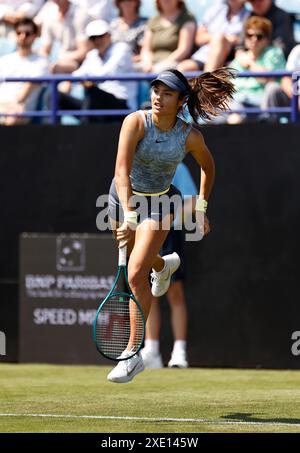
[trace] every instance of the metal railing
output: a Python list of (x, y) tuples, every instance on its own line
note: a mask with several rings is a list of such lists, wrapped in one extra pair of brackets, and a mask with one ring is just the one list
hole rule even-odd
[[(41, 77), (12, 77), (1, 79), (1, 82), (18, 82), (47, 83), (50, 87), (50, 110), (38, 110), (15, 113), (4, 113), (0, 112), (0, 116), (29, 117), (50, 118), (50, 123), (54, 125), (58, 123), (60, 117), (65, 115), (78, 116), (115, 116), (126, 115), (132, 111), (131, 109), (121, 110), (110, 110), (98, 109), (88, 110), (84, 109), (76, 110), (60, 110), (58, 104), (58, 84), (63, 81), (80, 82), (84, 82), (88, 81), (95, 82), (100, 82), (109, 80), (130, 81), (134, 81), (138, 82), (151, 80), (157, 76), (157, 74), (129, 73), (117, 76), (81, 77), (75, 77), (68, 74), (52, 75)], [(267, 78), (274, 79), (286, 76), (291, 77), (295, 88), (291, 100), (291, 105), (288, 107), (282, 107), (270, 108), (263, 110), (257, 107), (249, 107), (237, 110), (230, 110), (233, 112), (251, 114), (276, 113), (284, 113), (290, 115), (291, 122), (297, 122), (299, 119), (299, 113), (298, 106), (299, 94), (298, 83), (300, 79), (300, 71), (295, 72), (287, 71), (259, 72), (254, 72), (247, 71), (237, 73), (237, 77), (244, 77)], [(186, 73), (187, 77), (200, 76), (201, 72)]]

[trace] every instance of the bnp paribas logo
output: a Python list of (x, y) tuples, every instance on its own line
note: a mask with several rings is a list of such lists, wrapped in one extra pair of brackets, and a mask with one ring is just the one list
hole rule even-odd
[(6, 354), (6, 337), (4, 332), (0, 331), (0, 356), (5, 356)]
[(57, 270), (62, 271), (71, 271), (76, 272), (85, 270), (86, 257), (85, 248), (85, 240), (80, 238), (72, 237), (63, 237), (61, 236), (56, 238), (56, 266)]

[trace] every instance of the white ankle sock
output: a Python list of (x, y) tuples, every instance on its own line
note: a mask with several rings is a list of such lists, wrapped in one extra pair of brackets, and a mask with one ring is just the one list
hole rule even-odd
[(172, 353), (181, 352), (186, 352), (186, 348), (187, 342), (186, 340), (175, 340), (174, 343), (173, 349)]
[(149, 351), (151, 351), (152, 354), (157, 355), (159, 354), (159, 340), (150, 339), (146, 339), (145, 342), (145, 349)]

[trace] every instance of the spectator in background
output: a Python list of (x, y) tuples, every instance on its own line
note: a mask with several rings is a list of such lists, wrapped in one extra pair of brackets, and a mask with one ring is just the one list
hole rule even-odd
[[(132, 53), (128, 45), (122, 42), (112, 43), (111, 38), (110, 27), (108, 23), (102, 20), (97, 20), (88, 24), (86, 28), (86, 35), (94, 47), (87, 55), (81, 66), (77, 70), (73, 72), (74, 76), (88, 77), (89, 76), (118, 76), (132, 71)], [(84, 82), (85, 90), (83, 101), (67, 94), (61, 92), (59, 103), (60, 108), (65, 109), (128, 109), (134, 107), (134, 103), (136, 96), (136, 83), (114, 80), (107, 80), (99, 83)], [(92, 116), (85, 121), (90, 122), (100, 122), (119, 121), (123, 119), (125, 115), (120, 117), (100, 116), (101, 117)]]
[(34, 18), (43, 4), (45, 0), (0, 0), (0, 36), (7, 36), (11, 30), (12, 32), (15, 25), (18, 21), (27, 17)]
[[(52, 0), (47, 7), (47, 15), (43, 15), (40, 53), (42, 56), (49, 57), (55, 44), (59, 46), (56, 60), (52, 67), (52, 72), (57, 73), (70, 73), (78, 68), (84, 59), (90, 47), (84, 34), (84, 30), (76, 28), (75, 23), (75, 19), (78, 7), (68, 0)], [(88, 22), (88, 16), (86, 16), (85, 27)]]
[[(280, 86), (277, 82), (270, 82), (267, 84), (262, 105), (262, 108), (277, 107), (286, 107), (291, 105), (291, 99), (294, 92), (300, 93), (300, 82), (297, 83), (299, 85), (293, 84), (293, 79), (287, 76), (282, 78)], [(291, 52), (288, 58), (286, 66), (286, 71), (300, 71), (300, 45), (296, 45)], [(275, 120), (278, 118), (278, 114), (270, 114), (265, 117), (271, 120)], [(300, 111), (300, 95), (299, 98), (299, 103), (298, 107)]]
[(79, 6), (79, 11), (86, 12), (89, 18), (89, 22), (100, 19), (110, 22), (116, 15), (117, 13), (116, 9), (114, 5), (114, 0), (72, 0), (72, 2)]
[(76, 29), (84, 31), (87, 23), (92, 22), (90, 21), (101, 19), (109, 22), (117, 15), (117, 11), (114, 5), (114, 0), (70, 0), (78, 6), (74, 20), (75, 25)]
[[(71, 3), (76, 6), (74, 17), (74, 26), (76, 30), (83, 32), (87, 24), (93, 20), (101, 19), (109, 22), (116, 16), (117, 12), (114, 6), (114, 0), (70, 0), (70, 4)], [(49, 21), (50, 17), (53, 13), (53, 0), (47, 0), (35, 19), (36, 22), (42, 26), (45, 21)]]
[(202, 21), (199, 25), (196, 33), (195, 42), (199, 49), (193, 54), (191, 58), (183, 61), (178, 65), (178, 69), (183, 72), (188, 71), (196, 71), (200, 70), (211, 71), (223, 66), (229, 57), (235, 46), (242, 42), (242, 33), (244, 23), (249, 14), (245, 6), (246, 0), (227, 0), (220, 4), (216, 4), (210, 7), (205, 13)]
[(145, 72), (159, 72), (167, 68), (174, 68), (184, 59), (188, 58), (192, 52), (196, 27), (196, 21), (193, 15), (187, 10), (184, 2), (180, 0), (156, 0), (156, 6), (159, 14), (149, 20), (145, 33), (144, 40), (141, 52), (141, 69)]
[(248, 0), (252, 7), (252, 11), (251, 15), (265, 17), (271, 21), (273, 29), (272, 34), (271, 40), (273, 44), (279, 46), (283, 51), (286, 57), (287, 57), (290, 52), (295, 45), (294, 35), (293, 30), (293, 24), (291, 18), (288, 13), (284, 11), (276, 6), (273, 0)]
[[(17, 45), (16, 52), (11, 53), (0, 58), (0, 78), (13, 77), (36, 77), (46, 75), (48, 71), (48, 61), (32, 52), (32, 46), (37, 36), (38, 28), (32, 19), (26, 18), (19, 21), (15, 24), (15, 29)], [(11, 113), (18, 113), (35, 110), (39, 95), (41, 89), (41, 85), (28, 82), (3, 82), (0, 86), (0, 112)], [(2, 124), (8, 125), (23, 124), (29, 122), (30, 118), (12, 116), (3, 118)]]
[[(171, 357), (168, 363), (169, 367), (188, 368), (187, 351), (187, 330), (188, 316), (184, 291), (185, 270), (184, 261), (184, 233), (182, 229), (176, 230), (173, 225), (160, 251), (161, 257), (175, 252), (180, 256), (181, 262), (179, 267), (174, 273), (171, 278), (171, 283), (166, 295), (171, 311), (171, 323), (174, 341)], [(159, 347), (161, 320), (160, 303), (158, 298), (152, 297), (151, 307), (149, 315), (147, 320), (145, 346), (141, 352), (144, 363), (146, 368), (161, 368), (163, 365)], [(180, 163), (177, 168), (172, 183), (180, 191), (184, 198), (184, 206), (188, 207), (190, 215), (192, 212), (192, 204), (191, 199), (198, 194), (197, 188), (187, 167), (184, 163)], [(177, 223), (178, 219), (174, 219), (175, 227)]]
[[(285, 69), (285, 58), (282, 50), (278, 47), (271, 45), (272, 29), (272, 24), (267, 18), (252, 16), (245, 22), (245, 50), (238, 51), (235, 59), (231, 62), (230, 67), (242, 72), (245, 71), (271, 71)], [(262, 104), (265, 86), (270, 79), (257, 78), (253, 77), (237, 78), (235, 82), (237, 92), (236, 93), (231, 108), (254, 107), (258, 107)], [(233, 124), (241, 122), (243, 118), (240, 114), (234, 113), (228, 117), (228, 123)]]
[(133, 53), (133, 61), (137, 63), (140, 59), (140, 53), (144, 35), (147, 18), (140, 17), (139, 12), (141, 0), (116, 0), (116, 5), (119, 11), (119, 17), (115, 18), (111, 23), (112, 42), (126, 42), (130, 46)]

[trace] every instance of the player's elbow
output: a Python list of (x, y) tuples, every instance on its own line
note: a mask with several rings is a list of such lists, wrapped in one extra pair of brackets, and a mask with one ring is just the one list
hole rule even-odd
[(125, 166), (117, 166), (115, 170), (115, 176), (114, 174), (115, 180), (115, 182), (118, 187), (119, 184), (123, 185), (125, 180), (126, 182), (129, 178), (129, 173)]

